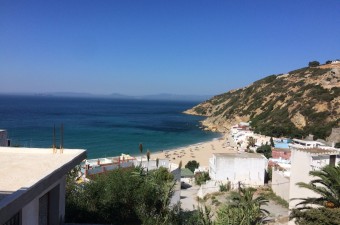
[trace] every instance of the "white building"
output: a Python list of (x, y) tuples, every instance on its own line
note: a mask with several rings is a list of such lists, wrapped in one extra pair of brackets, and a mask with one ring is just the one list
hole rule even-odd
[[(325, 146), (313, 141), (304, 141), (305, 147), (301, 147), (301, 140), (298, 144), (294, 144), (290, 145), (292, 151), (291, 160), (290, 182), (289, 189), (289, 209), (293, 209), (301, 201), (297, 200), (290, 200), (295, 198), (299, 198), (318, 197), (317, 194), (307, 189), (298, 187), (295, 183), (301, 182), (308, 183), (315, 178), (309, 175), (309, 171), (319, 170), (323, 167), (327, 165), (336, 165), (340, 160), (340, 153), (339, 149), (337, 149)], [(294, 221), (290, 221), (289, 224), (295, 224)]]
[(173, 171), (172, 170), (177, 168), (178, 166), (178, 164), (176, 168), (171, 169), (169, 159), (159, 159), (158, 162), (158, 167), (157, 165), (156, 159), (151, 159), (148, 161), (146, 157), (142, 157), (142, 160), (141, 157), (136, 157), (135, 161), (134, 159), (133, 162), (134, 166), (140, 166), (146, 170), (154, 170), (159, 168), (159, 167), (163, 167), (169, 169), (169, 171)]
[(79, 149), (69, 150), (71, 149), (64, 149), (62, 154), (59, 152), (54, 154), (52, 149), (20, 148), (0, 147), (0, 163), (1, 167), (0, 172), (0, 224), (21, 225), (30, 225), (45, 224), (56, 225), (63, 224), (65, 212), (65, 194), (66, 174), (83, 160), (86, 158), (86, 151)]
[(212, 158), (209, 159), (209, 175), (213, 181), (230, 181), (233, 187), (237, 186), (239, 182), (247, 186), (257, 186), (264, 185), (265, 173), (267, 166), (267, 160), (262, 154), (250, 153), (215, 153)]

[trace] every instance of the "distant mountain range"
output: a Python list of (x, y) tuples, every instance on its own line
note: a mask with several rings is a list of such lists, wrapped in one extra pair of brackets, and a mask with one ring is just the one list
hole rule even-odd
[(327, 64), (315, 67), (307, 67), (292, 71), (286, 74), (271, 75), (255, 82), (246, 87), (230, 91), (205, 101), (191, 109), (185, 112), (189, 114), (200, 115), (209, 117), (202, 124), (213, 130), (226, 131), (233, 125), (241, 121), (251, 121), (251, 125), (255, 128), (255, 132), (271, 136), (305, 137), (310, 134), (314, 134), (314, 138), (320, 138), (324, 139), (330, 135), (332, 128), (336, 128), (340, 127), (340, 63), (334, 64)]
[(68, 97), (81, 98), (102, 98), (123, 99), (127, 99), (154, 100), (159, 100), (180, 101), (195, 101), (199, 102), (204, 101), (212, 97), (212, 95), (181, 95), (164, 93), (151, 95), (143, 95), (137, 96), (118, 94), (120, 93), (114, 93), (107, 95), (103, 95), (87, 93), (77, 92), (50, 92), (46, 93), (11, 93), (11, 95), (14, 95), (43, 96)]

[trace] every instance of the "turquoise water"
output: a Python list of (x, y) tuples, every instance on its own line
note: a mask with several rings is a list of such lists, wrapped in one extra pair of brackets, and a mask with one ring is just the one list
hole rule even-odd
[(6, 129), (13, 144), (28, 147), (52, 147), (53, 127), (55, 123), (57, 130), (57, 145), (59, 141), (59, 126), (64, 123), (64, 148), (83, 148), (88, 150), (88, 157), (93, 158), (118, 155), (122, 153), (139, 154), (138, 144), (143, 143), (144, 149), (150, 149), (151, 152), (164, 150), (210, 140), (221, 135), (215, 133), (203, 131), (199, 128), (199, 121), (205, 118), (182, 114), (183, 111), (197, 104), (197, 102), (128, 100), (103, 99), (95, 98), (69, 98), (47, 97), (4, 96), (0, 96), (0, 129)]

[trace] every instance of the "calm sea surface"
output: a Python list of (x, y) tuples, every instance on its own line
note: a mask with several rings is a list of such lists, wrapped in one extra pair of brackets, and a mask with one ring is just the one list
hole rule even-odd
[(210, 140), (219, 136), (219, 134), (202, 131), (199, 127), (199, 121), (204, 118), (182, 114), (183, 111), (197, 104), (199, 102), (159, 101), (131, 100), (125, 100), (90, 98), (33, 97), (23, 96), (0, 96), (0, 129), (6, 129), (13, 144), (28, 147), (52, 147), (53, 127), (55, 123), (57, 134), (57, 145), (59, 145), (60, 131), (60, 125), (64, 123), (64, 148), (83, 148), (88, 150), (88, 157), (93, 158), (119, 155), (123, 153), (135, 154), (139, 153), (138, 145), (143, 142), (144, 150), (148, 149), (152, 152), (173, 148)]

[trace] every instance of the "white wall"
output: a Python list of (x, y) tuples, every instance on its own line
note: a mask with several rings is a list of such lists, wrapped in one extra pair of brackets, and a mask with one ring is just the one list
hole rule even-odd
[[(309, 171), (311, 171), (311, 165), (312, 159), (310, 154), (304, 151), (294, 150), (292, 148), (291, 165), (290, 190), (289, 200), (290, 199), (296, 198), (313, 197), (317, 197), (317, 195), (313, 192), (307, 189), (299, 187), (295, 184), (299, 182), (303, 182), (307, 183), (311, 181), (312, 179), (313, 178), (309, 176)], [(290, 209), (295, 208), (296, 204), (300, 202), (299, 200), (291, 200), (289, 203), (289, 207)]]
[(226, 157), (216, 157), (214, 154), (215, 160), (214, 158), (209, 162), (213, 164), (216, 159), (215, 165), (210, 165), (210, 170), (209, 175), (213, 180), (222, 181), (229, 180), (234, 185), (239, 181), (247, 186), (257, 186), (264, 185), (264, 181), (266, 164), (266, 158), (248, 158)]
[(290, 178), (285, 176), (284, 175), (283, 171), (279, 171), (278, 169), (273, 168), (272, 175), (272, 181), (271, 185), (272, 189), (275, 194), (288, 202), (289, 202), (290, 184)]

